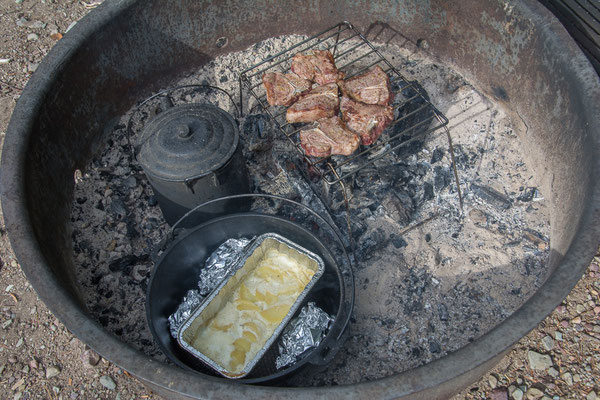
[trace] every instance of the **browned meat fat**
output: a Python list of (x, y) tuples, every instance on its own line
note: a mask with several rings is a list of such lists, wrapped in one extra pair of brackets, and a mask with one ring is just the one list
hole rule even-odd
[(394, 119), (394, 112), (392, 106), (373, 105), (360, 103), (343, 96), (341, 100), (340, 107), (344, 122), (349, 129), (359, 135), (363, 145), (369, 145), (376, 141), (383, 131)]
[(315, 87), (309, 92), (301, 95), (297, 102), (287, 109), (286, 118), (289, 123), (308, 122), (316, 121), (320, 119), (335, 116), (339, 106), (338, 89), (337, 84), (332, 83), (327, 85)]
[(328, 50), (316, 50), (311, 54), (304, 54), (298, 53), (292, 58), (291, 70), (299, 76), (303, 78), (317, 83), (321, 85), (332, 83), (344, 78), (345, 74), (336, 68), (333, 56)]
[(324, 157), (334, 154), (345, 155), (351, 155), (358, 147), (359, 143), (359, 139), (357, 135), (346, 128), (342, 120), (338, 116), (333, 117), (320, 120), (317, 127), (312, 129), (304, 130), (300, 132), (300, 142), (307, 156)]
[(364, 103), (369, 104), (388, 105), (392, 99), (392, 92), (390, 86), (390, 81), (388, 75), (384, 72), (382, 68), (377, 65), (364, 73), (339, 83), (343, 94), (352, 99)]
[(294, 73), (290, 73), (284, 74), (280, 72), (271, 72), (263, 74), (262, 78), (266, 91), (267, 99), (268, 103), (273, 106), (277, 105), (288, 106), (298, 99), (301, 93), (305, 92), (311, 89), (311, 82), (298, 76)]

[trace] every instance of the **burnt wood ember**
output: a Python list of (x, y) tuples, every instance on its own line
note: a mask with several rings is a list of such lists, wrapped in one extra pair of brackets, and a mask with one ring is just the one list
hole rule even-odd
[(302, 95), (293, 105), (289, 107), (286, 113), (286, 119), (289, 123), (312, 122), (320, 119), (334, 116), (337, 112), (339, 107), (338, 87), (334, 82), (326, 85), (316, 87), (309, 92)]
[(304, 130), (300, 132), (300, 137), (301, 145), (308, 156), (325, 157), (333, 154), (344, 155), (350, 155), (358, 148), (359, 142), (358, 135), (348, 130), (342, 120), (338, 116), (319, 120), (316, 128)]
[(363, 145), (369, 145), (375, 142), (384, 130), (394, 119), (394, 112), (393, 107), (370, 104), (366, 104), (354, 101), (342, 95), (340, 103), (340, 110), (344, 120), (348, 128), (359, 135)]
[(304, 54), (298, 53), (292, 58), (291, 70), (299, 76), (310, 81), (313, 81), (320, 85), (324, 85), (337, 82), (339, 80), (344, 78), (344, 73), (338, 70), (331, 52), (327, 50), (314, 50), (312, 54)]
[(263, 75), (262, 79), (266, 90), (267, 100), (270, 105), (275, 106), (275, 105), (288, 106), (295, 102), (301, 94), (311, 89), (312, 86), (311, 82), (298, 76), (294, 73), (288, 73), (284, 74), (280, 72), (268, 72)]
[(390, 87), (390, 78), (378, 64), (364, 73), (343, 81), (338, 82), (340, 89), (344, 95), (356, 101), (368, 104), (389, 105), (393, 97), (393, 94)]

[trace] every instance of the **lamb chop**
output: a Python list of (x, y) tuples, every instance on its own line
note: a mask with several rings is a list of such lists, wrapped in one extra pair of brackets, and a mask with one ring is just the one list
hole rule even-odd
[(300, 77), (294, 73), (290, 73), (284, 74), (280, 72), (269, 72), (264, 74), (263, 75), (262, 79), (266, 90), (267, 100), (270, 105), (275, 106), (275, 105), (288, 106), (297, 100), (301, 93), (305, 92), (311, 89), (311, 82)]
[(344, 78), (345, 74), (337, 69), (332, 54), (326, 50), (314, 50), (313, 54), (304, 54), (298, 53), (292, 58), (291, 70), (299, 76), (310, 81), (313, 81), (321, 85), (335, 82)]
[(345, 123), (348, 128), (359, 135), (363, 145), (369, 145), (376, 141), (383, 131), (394, 119), (394, 111), (391, 106), (375, 105), (360, 103), (343, 96), (340, 105), (340, 109)]
[(390, 86), (390, 81), (388, 76), (379, 65), (377, 65), (364, 73), (339, 83), (342, 93), (346, 96), (354, 100), (364, 103), (369, 104), (388, 105), (392, 99), (393, 95)]
[(326, 157), (333, 154), (348, 155), (352, 154), (358, 147), (359, 143), (359, 139), (357, 135), (347, 129), (342, 121), (337, 115), (333, 117), (319, 120), (316, 128), (300, 131), (300, 143), (308, 156), (322, 157)]
[(336, 83), (332, 83), (325, 85), (316, 87), (309, 92), (301, 95), (297, 102), (287, 109), (286, 118), (289, 123), (308, 122), (312, 122), (320, 119), (334, 116), (337, 112), (339, 106), (338, 87)]

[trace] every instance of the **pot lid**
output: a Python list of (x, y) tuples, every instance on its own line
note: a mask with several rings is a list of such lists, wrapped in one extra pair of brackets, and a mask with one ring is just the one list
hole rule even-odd
[(170, 181), (183, 181), (201, 177), (217, 170), (228, 162), (237, 148), (239, 139), (237, 126), (231, 115), (214, 105), (194, 103), (175, 106), (164, 111), (152, 119), (143, 130), (140, 141), (136, 147), (139, 149), (137, 158), (147, 174)]

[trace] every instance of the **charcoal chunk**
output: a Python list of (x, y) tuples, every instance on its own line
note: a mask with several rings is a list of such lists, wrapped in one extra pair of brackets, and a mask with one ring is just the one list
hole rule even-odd
[(449, 318), (449, 314), (448, 309), (446, 305), (442, 303), (438, 304), (438, 314), (441, 321), (447, 321)]
[(445, 154), (445, 150), (442, 148), (438, 148), (434, 149), (430, 163), (432, 164), (436, 163), (441, 160), (444, 156)]
[(423, 184), (423, 197), (424, 201), (432, 200), (434, 197), (434, 191), (432, 183), (426, 182)]
[(511, 201), (508, 197), (501, 193), (490, 187), (473, 183), (470, 188), (473, 194), (478, 197), (485, 202), (495, 207), (502, 209), (506, 209), (511, 207)]
[(127, 255), (123, 257), (117, 259), (113, 261), (109, 264), (109, 270), (112, 272), (123, 272), (129, 274), (131, 266), (137, 263), (146, 261), (148, 258), (148, 254), (140, 256), (132, 255)]
[(384, 231), (380, 227), (380, 229), (373, 230), (365, 234), (357, 244), (359, 247), (356, 252), (357, 258), (360, 260), (365, 260), (371, 257), (375, 251), (382, 247), (387, 243)]
[(395, 248), (399, 248), (406, 247), (408, 244), (405, 239), (401, 236), (399, 236), (394, 233), (393, 232), (390, 236), (390, 240), (392, 244), (393, 244)]
[(113, 199), (109, 207), (109, 211), (114, 214), (117, 218), (121, 219), (125, 217), (127, 214), (127, 209), (125, 203), (120, 199)]
[(452, 180), (452, 172), (448, 167), (436, 166), (434, 169), (434, 186), (436, 191), (440, 191), (446, 187), (449, 186)]
[(429, 344), (429, 351), (433, 354), (441, 352), (441, 346), (436, 341), (432, 340)]

